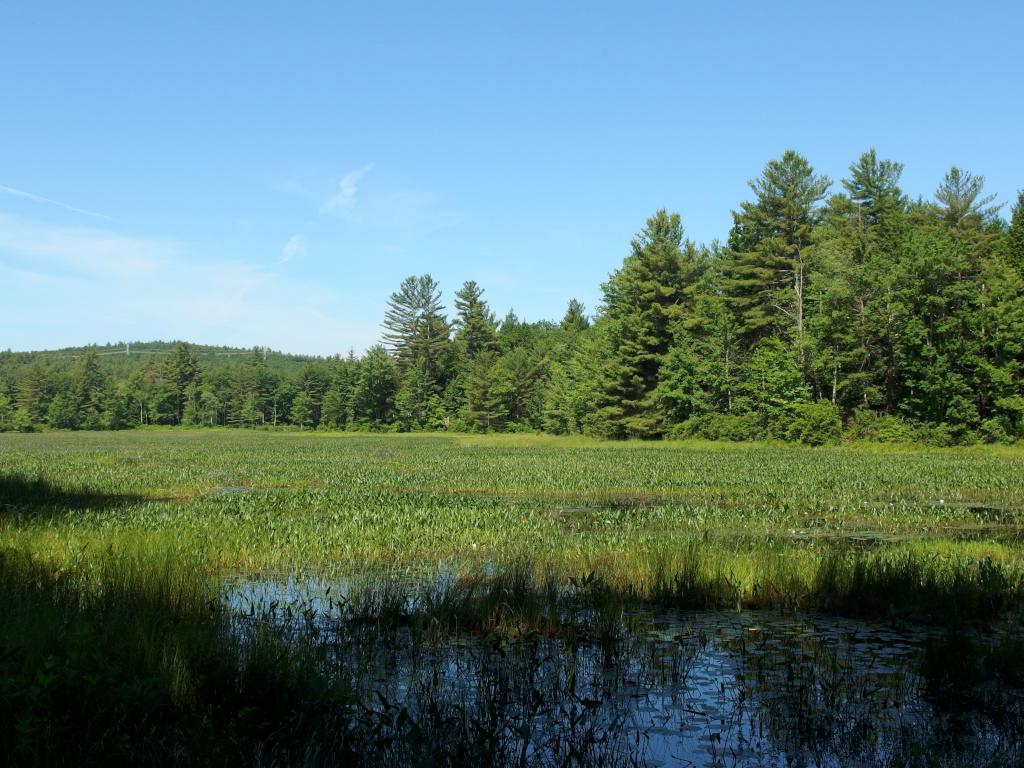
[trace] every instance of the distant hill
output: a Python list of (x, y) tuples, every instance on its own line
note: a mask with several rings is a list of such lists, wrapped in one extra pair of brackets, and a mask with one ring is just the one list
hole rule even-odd
[[(156, 357), (166, 356), (179, 341), (151, 341), (145, 342), (134, 341), (111, 343), (93, 346), (101, 357), (110, 358), (111, 363), (129, 362), (133, 364)], [(195, 355), (206, 369), (214, 369), (227, 366), (253, 354), (253, 349), (189, 343)], [(0, 352), (0, 357), (26, 364), (37, 361), (55, 364), (72, 360), (90, 347), (83, 346), (25, 352)], [(307, 362), (325, 360), (321, 357), (293, 354), (262, 348), (258, 349), (264, 356), (268, 367), (284, 372), (297, 372)]]

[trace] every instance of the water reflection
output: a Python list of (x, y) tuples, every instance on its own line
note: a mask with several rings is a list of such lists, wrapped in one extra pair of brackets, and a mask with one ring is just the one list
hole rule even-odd
[[(296, 641), (320, 643), (332, 674), (343, 676), (361, 704), (353, 712), (353, 729), (367, 734), (367, 747), (396, 760), (415, 737), (426, 740), (435, 754), (459, 755), (468, 743), (495, 756), (494, 763), (557, 765), (584, 764), (731, 766), (1004, 765), (1021, 763), (1020, 700), (1001, 699), (997, 707), (950, 708), (938, 699), (921, 669), (924, 651), (942, 632), (921, 627), (873, 624), (823, 615), (774, 612), (665, 612), (639, 608), (618, 612), (612, 632), (593, 612), (579, 611), (559, 633), (527, 632), (513, 638), (505, 634), (432, 631), (429, 622), (387, 627), (349, 617), (352, 584), (293, 580), (234, 583), (225, 589), (225, 599), (239, 617), (240, 629), (267, 622), (293, 633)], [(401, 610), (418, 610), (412, 599)]]

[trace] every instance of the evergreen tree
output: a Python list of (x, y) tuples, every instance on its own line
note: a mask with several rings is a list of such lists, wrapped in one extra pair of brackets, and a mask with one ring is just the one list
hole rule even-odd
[(101, 368), (96, 347), (88, 347), (80, 356), (72, 373), (67, 394), (68, 403), (64, 413), (76, 412), (75, 424), (66, 425), (72, 428), (98, 429), (106, 427), (104, 398), (108, 390), (107, 376)]
[(826, 177), (816, 175), (806, 158), (788, 149), (780, 159), (769, 162), (759, 179), (749, 182), (756, 200), (742, 203), (739, 212), (734, 212), (734, 223), (729, 242), (732, 255), (723, 288), (738, 319), (741, 334), (749, 345), (770, 334), (792, 339), (798, 349), (804, 350), (806, 277), (813, 229), (820, 220), (819, 204), (832, 182)]
[(398, 373), (395, 363), (383, 346), (378, 345), (371, 348), (364, 357), (359, 367), (359, 376), (353, 393), (355, 416), (360, 423), (376, 427), (389, 425), (393, 421), (395, 398), (398, 386)]
[(393, 351), (402, 371), (417, 363), (422, 363), (433, 381), (440, 381), (446, 359), (450, 334), (450, 329), (444, 316), (440, 296), (440, 287), (428, 273), (419, 277), (411, 276), (405, 279), (397, 292), (391, 294), (385, 316), (383, 340)]
[(787, 420), (798, 405), (809, 401), (809, 393), (801, 370), (791, 350), (778, 338), (769, 338), (762, 341), (755, 347), (743, 370), (740, 387), (740, 408), (755, 412), (761, 417), (764, 424), (777, 433), (785, 429)]
[(1017, 200), (1012, 210), (1011, 219), (1007, 240), (1008, 260), (1009, 264), (1015, 268), (1019, 274), (1024, 275), (1024, 190), (1020, 190), (1018, 194)]
[(683, 244), (683, 229), (679, 215), (660, 210), (647, 221), (645, 229), (632, 241), (632, 252), (603, 286), (604, 300), (602, 313), (606, 321), (607, 337), (610, 347), (600, 374), (603, 385), (603, 406), (600, 413), (608, 435), (616, 437), (655, 437), (663, 432), (665, 413), (655, 394), (661, 362), (672, 342), (672, 323), (682, 317), (692, 306), (692, 295), (686, 291), (696, 280), (700, 268), (694, 259), (695, 250), (689, 243)]
[(354, 421), (355, 417), (354, 409), (355, 405), (354, 401), (356, 386), (358, 381), (360, 361), (355, 357), (354, 352), (350, 351), (347, 359), (335, 361), (330, 385), (325, 393), (322, 408), (322, 420), (328, 427), (344, 429), (351, 425)]
[(290, 419), (292, 423), (298, 425), (301, 429), (308, 425), (312, 426), (315, 419), (315, 415), (316, 405), (313, 398), (308, 392), (300, 390), (293, 399), (290, 414)]
[(186, 407), (191, 398), (193, 411), (198, 406), (194, 399), (198, 396), (198, 388), (201, 383), (201, 370), (190, 345), (186, 343), (176, 343), (165, 361), (164, 374), (174, 391), (174, 402), (173, 423), (178, 424), (183, 423)]
[(496, 370), (497, 354), (491, 351), (482, 351), (475, 359), (469, 372), (466, 390), (466, 418), (471, 427), (479, 431), (488, 431), (501, 428), (505, 423), (506, 414), (503, 408), (501, 393), (497, 390)]
[(460, 350), (467, 360), (472, 361), (480, 352), (493, 349), (496, 341), (496, 324), (494, 316), (487, 303), (482, 297), (484, 292), (474, 281), (466, 281), (455, 295), (455, 307), (457, 312), (455, 341), (460, 345)]
[(897, 349), (902, 330), (897, 268), (910, 225), (907, 201), (899, 186), (902, 165), (889, 160), (880, 160), (872, 149), (850, 166), (850, 177), (842, 182), (847, 194), (833, 197), (825, 212), (825, 222), (815, 235), (818, 256), (811, 279), (811, 330), (815, 359), (811, 365), (818, 396), (832, 399), (850, 409), (858, 407), (879, 408), (892, 413), (898, 394), (899, 378)]
[(573, 297), (569, 303), (565, 314), (562, 319), (560, 324), (562, 329), (579, 333), (583, 332), (590, 326), (590, 322), (585, 313), (585, 309), (584, 304)]
[(973, 227), (978, 228), (995, 218), (1002, 206), (994, 204), (996, 194), (983, 195), (984, 177), (974, 175), (957, 167), (953, 166), (945, 176), (943, 182), (935, 193), (938, 215), (944, 223), (951, 227)]
[(903, 169), (903, 164), (890, 160), (879, 160), (876, 151), (872, 148), (866, 152), (854, 163), (849, 166), (850, 177), (841, 181), (850, 199), (857, 208), (861, 228), (869, 232), (871, 236), (878, 237), (894, 220), (906, 207), (906, 201), (899, 184)]
[(540, 396), (546, 376), (544, 364), (533, 351), (523, 346), (514, 348), (499, 358), (491, 369), (491, 392), (499, 405), (502, 419), (515, 424), (531, 424), (539, 426), (543, 401)]
[(443, 411), (440, 397), (424, 363), (420, 362), (405, 372), (395, 396), (395, 409), (397, 422), (400, 428), (406, 431), (437, 427), (443, 420)]
[(27, 415), (32, 423), (37, 424), (43, 421), (47, 412), (52, 390), (47, 372), (38, 361), (33, 361), (24, 370), (18, 379), (15, 402), (18, 410)]
[[(740, 366), (744, 356), (739, 322), (722, 287), (725, 281), (724, 273), (731, 255), (714, 242), (704, 257), (706, 267), (696, 288), (693, 313), (673, 328), (674, 345), (679, 344), (687, 347), (672, 365), (683, 364), (688, 356), (695, 355), (700, 358), (700, 364), (695, 370), (699, 373), (706, 400), (710, 407), (727, 412), (732, 408)], [(671, 369), (662, 376), (665, 386), (674, 388), (678, 385), (668, 381), (677, 375)], [(678, 420), (682, 414), (677, 410), (672, 420)]]

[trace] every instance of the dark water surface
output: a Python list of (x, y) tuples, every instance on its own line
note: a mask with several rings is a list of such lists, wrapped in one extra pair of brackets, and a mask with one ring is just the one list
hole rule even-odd
[(963, 706), (937, 692), (934, 665), (922, 665), (929, 645), (945, 642), (946, 630), (903, 624), (872, 623), (826, 615), (775, 611), (663, 611), (641, 606), (623, 608), (611, 621), (582, 613), (574, 617), (580, 630), (515, 635), (431, 631), (429, 626), (382, 627), (346, 619), (347, 585), (290, 579), (281, 581), (243, 581), (226, 586), (224, 598), (243, 622), (269, 621), (290, 628), (296, 639), (313, 637), (329, 649), (334, 673), (345, 677), (367, 712), (399, 734), (408, 723), (435, 723), (440, 741), (475, 727), (529, 764), (585, 763), (718, 766), (1020, 765), (1022, 737), (1020, 691), (998, 686)]

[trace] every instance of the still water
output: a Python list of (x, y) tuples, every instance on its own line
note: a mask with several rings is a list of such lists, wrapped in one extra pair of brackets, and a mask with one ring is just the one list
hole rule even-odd
[(331, 651), (333, 674), (342, 675), (362, 702), (361, 711), (379, 729), (392, 727), (397, 735), (409, 723), (435, 723), (434, 739), (459, 738), (459, 729), (475, 728), (505, 753), (518, 754), (523, 764), (603, 763), (633, 765), (732, 766), (845, 766), (904, 765), (916, 759), (930, 765), (1021, 764), (1021, 691), (1001, 688), (965, 707), (935, 693), (936, 686), (921, 670), (928, 644), (941, 643), (946, 631), (905, 624), (872, 623), (823, 615), (775, 611), (669, 611), (627, 606), (597, 633), (585, 613), (575, 617), (581, 630), (515, 636), (402, 628), (387, 630), (345, 619), (346, 585), (292, 580), (234, 582), (223, 595), (242, 623), (273, 622), (289, 628), (295, 638), (314, 636)]

